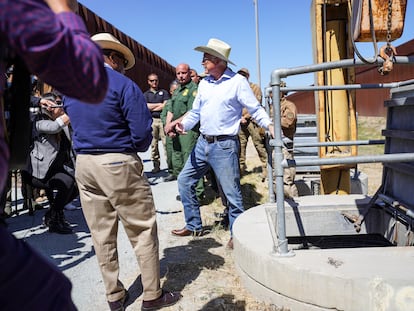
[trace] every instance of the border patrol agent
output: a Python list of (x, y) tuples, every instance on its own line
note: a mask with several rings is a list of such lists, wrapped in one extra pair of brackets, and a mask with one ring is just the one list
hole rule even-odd
[[(246, 150), (249, 137), (251, 137), (252, 141), (260, 159), (262, 163), (262, 181), (264, 181), (267, 175), (267, 152), (265, 144), (265, 130), (258, 125), (248, 112), (246, 108), (243, 108), (239, 134), (240, 146), (240, 172), (241, 176), (245, 174), (246, 170)], [(249, 72), (247, 68), (242, 68), (236, 73), (243, 75), (249, 82), (249, 84), (255, 96), (260, 104), (262, 101), (262, 93), (258, 85), (249, 81)]]
[[(191, 80), (191, 74), (189, 64), (179, 64), (176, 68), (176, 77), (179, 84), (178, 88), (175, 90), (171, 100), (171, 106), (168, 107), (166, 121), (167, 127), (170, 122), (178, 119), (182, 119), (185, 114), (192, 109), (192, 105), (197, 93), (198, 85)], [(172, 174), (177, 177), (181, 171), (191, 152), (196, 143), (199, 136), (198, 125), (196, 125), (193, 129), (189, 130), (187, 135), (176, 135), (173, 139), (172, 166)], [(196, 187), (196, 193), (198, 198), (201, 199), (204, 197), (204, 190), (203, 179), (200, 179)]]

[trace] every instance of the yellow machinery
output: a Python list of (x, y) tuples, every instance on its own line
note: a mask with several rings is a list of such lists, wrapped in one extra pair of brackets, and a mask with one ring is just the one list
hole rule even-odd
[[(314, 63), (330, 62), (354, 57), (354, 41), (372, 41), (376, 45), (376, 41), (387, 41), (387, 50), (381, 49), (383, 57), (387, 57), (394, 52), (389, 42), (401, 36), (405, 17), (406, 0), (312, 0), (311, 15), (313, 30)], [(318, 136), (320, 142), (333, 142), (357, 140), (357, 131), (355, 91), (343, 90), (331, 90), (315, 92), (315, 101), (318, 124)], [(321, 194), (350, 194), (350, 172), (351, 166), (345, 165), (321, 166)], [(315, 80), (316, 85), (338, 85), (351, 84), (355, 82), (355, 74), (353, 69), (336, 69), (316, 73)], [(320, 147), (320, 157), (339, 157), (357, 155), (357, 146), (352, 146)]]

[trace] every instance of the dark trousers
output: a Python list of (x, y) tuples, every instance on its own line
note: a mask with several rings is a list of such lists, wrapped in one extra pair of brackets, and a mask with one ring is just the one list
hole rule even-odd
[(64, 206), (72, 200), (78, 195), (78, 191), (76, 185), (74, 177), (68, 173), (64, 171), (58, 171), (47, 175), (45, 179), (39, 179), (35, 177), (31, 176), (31, 174), (26, 171), (21, 171), (23, 182), (35, 188), (45, 189), (47, 198), (48, 198), (51, 208), (58, 210), (63, 210)]

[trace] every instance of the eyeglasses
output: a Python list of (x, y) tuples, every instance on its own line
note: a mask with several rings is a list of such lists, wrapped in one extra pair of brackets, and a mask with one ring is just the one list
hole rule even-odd
[(207, 62), (208, 61), (213, 62), (214, 59), (216, 59), (216, 57), (203, 57), (202, 62), (203, 63)]
[(128, 63), (128, 61), (122, 54), (118, 53), (114, 53), (111, 55), (114, 55), (119, 58), (122, 62), (125, 67)]
[(150, 82), (158, 82), (158, 80), (156, 79), (149, 79)]

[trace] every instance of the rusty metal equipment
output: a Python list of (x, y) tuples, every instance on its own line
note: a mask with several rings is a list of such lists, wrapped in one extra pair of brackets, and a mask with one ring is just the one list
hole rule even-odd
[(392, 41), (401, 37), (403, 31), (407, 0), (353, 0), (353, 16), (352, 20), (354, 32), (353, 33), (354, 40), (360, 42), (373, 42), (373, 34), (377, 41)]
[[(380, 64), (378, 70), (381, 75), (387, 75), (392, 69), (397, 52), (390, 42), (400, 37), (403, 30), (407, 0), (312, 0), (311, 15), (313, 29), (314, 63), (330, 62), (353, 58), (355, 53), (363, 62), (369, 63), (360, 54), (356, 48), (355, 42), (373, 42), (375, 53), (374, 61), (369, 64)], [(357, 130), (355, 92), (350, 90), (322, 90), (315, 93), (315, 104), (318, 123), (318, 138), (320, 142), (336, 142), (357, 139)], [(321, 194), (349, 194), (351, 186), (350, 173), (352, 166), (346, 165), (321, 166)], [(354, 68), (327, 70), (315, 74), (315, 85), (334, 85), (351, 84), (355, 82)], [(319, 157), (324, 158), (335, 158), (357, 155), (357, 147), (331, 147), (327, 146), (319, 148)], [(377, 41), (385, 41), (386, 45), (378, 50)], [(381, 57), (383, 61), (379, 62), (377, 57)]]

